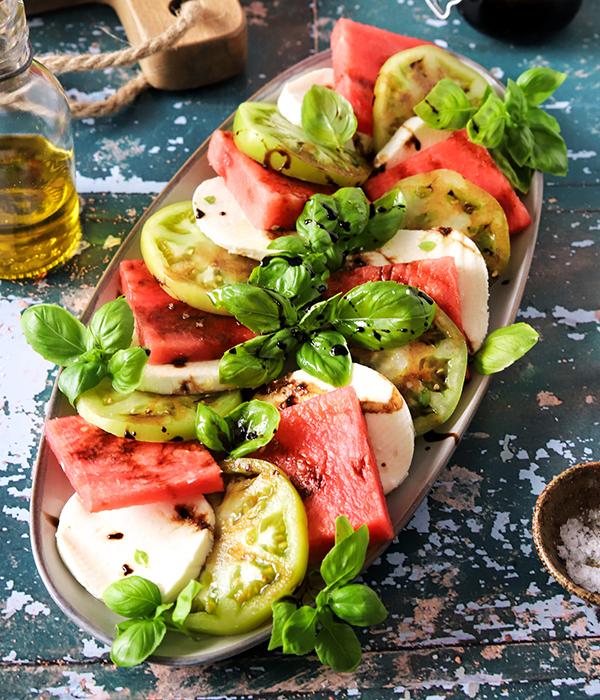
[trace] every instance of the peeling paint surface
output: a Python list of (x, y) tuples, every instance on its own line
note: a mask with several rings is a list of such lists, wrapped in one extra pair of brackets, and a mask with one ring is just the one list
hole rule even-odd
[[(600, 67), (600, 5), (594, 0), (584, 0), (581, 12), (566, 30), (538, 46), (516, 47), (479, 35), (454, 8), (448, 21), (437, 21), (423, 0), (374, 0), (370, 2), (242, 0), (248, 24), (249, 54), (245, 71), (220, 85), (176, 93), (149, 90), (114, 116), (76, 121), (77, 186), (82, 206), (83, 241), (76, 256), (62, 268), (37, 281), (0, 283), (0, 697), (13, 700), (90, 698), (94, 700), (153, 700), (339, 698), (418, 700), (600, 698), (600, 622), (597, 609), (568, 594), (548, 573), (537, 556), (530, 526), (535, 501), (552, 478), (573, 464), (600, 460)], [(354, 674), (339, 674), (321, 666), (315, 655), (300, 658), (267, 651), (266, 643), (233, 658), (208, 665), (179, 668), (149, 664), (129, 669), (112, 665), (108, 647), (76, 627), (53, 602), (37, 572), (29, 543), (31, 477), (56, 369), (29, 349), (20, 327), (19, 314), (32, 303), (55, 302), (80, 315), (107, 265), (145, 209), (198, 147), (242, 102), (277, 74), (312, 53), (328, 48), (331, 30), (340, 16), (426, 39), (486, 65), (505, 83), (532, 66), (551, 66), (569, 77), (545, 107), (558, 120), (568, 146), (569, 172), (565, 178), (547, 177), (538, 243), (517, 319), (532, 324), (541, 340), (531, 353), (494, 379), (461, 443), (404, 530), (362, 577), (380, 595), (390, 614), (380, 626), (358, 630), (364, 659)], [(126, 34), (110, 6), (94, 4), (30, 17), (30, 35), (35, 52), (111, 51), (121, 48)], [(113, 93), (135, 73), (135, 67), (60, 76), (67, 93), (76, 99), (97, 100)]]

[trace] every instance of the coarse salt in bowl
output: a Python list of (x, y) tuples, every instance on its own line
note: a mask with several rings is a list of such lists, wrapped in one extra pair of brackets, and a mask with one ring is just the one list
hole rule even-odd
[(540, 558), (553, 577), (572, 594), (591, 604), (600, 605), (600, 462), (590, 462), (569, 468), (553, 479), (538, 498), (535, 506), (533, 520), (533, 537)]

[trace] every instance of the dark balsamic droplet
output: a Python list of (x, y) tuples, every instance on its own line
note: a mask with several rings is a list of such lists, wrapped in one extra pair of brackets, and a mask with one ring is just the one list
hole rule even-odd
[(111, 533), (107, 535), (107, 539), (112, 540), (119, 540), (123, 539), (124, 535), (123, 533), (119, 532), (114, 532), (116, 533)]
[(340, 344), (336, 344), (331, 347), (330, 354), (333, 356), (344, 356), (348, 355), (348, 350), (345, 346)]

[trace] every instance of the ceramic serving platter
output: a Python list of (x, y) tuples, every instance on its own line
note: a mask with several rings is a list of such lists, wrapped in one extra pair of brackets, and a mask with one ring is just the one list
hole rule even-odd
[[(33, 550), (39, 572), (51, 596), (67, 616), (81, 629), (109, 645), (114, 641), (116, 623), (122, 620), (79, 585), (62, 563), (56, 547), (55, 532), (62, 507), (72, 494), (73, 490), (48, 445), (43, 438), (34, 474), (31, 510), (31, 530)], [(460, 402), (452, 418), (435, 432), (418, 438), (410, 471), (407, 479), (386, 498), (395, 534), (403, 528), (426, 495), (462, 437), (486, 390), (490, 378), (475, 373), (466, 385)], [(165, 205), (191, 199), (195, 189), (200, 182), (215, 175), (207, 160), (208, 142), (205, 142), (182, 167), (152, 204), (124, 242), (102, 278), (82, 318), (85, 323), (99, 307), (115, 298), (120, 292), (118, 268), (121, 260), (141, 258), (140, 233), (147, 218)], [(534, 177), (532, 187), (524, 202), (533, 219), (528, 228), (511, 238), (511, 258), (505, 273), (492, 287), (490, 297), (490, 331), (513, 322), (523, 293), (536, 241), (542, 201), (542, 175), (538, 171)], [(232, 637), (205, 637), (194, 641), (182, 635), (169, 633), (158, 650), (149, 660), (153, 662), (179, 666), (206, 663), (233, 656), (267, 639), (272, 625), (265, 624), (250, 633)], [(331, 52), (326, 51), (308, 58), (283, 73), (253, 96), (253, 100), (275, 102), (286, 81), (312, 70), (331, 66)], [(48, 410), (48, 418), (69, 414), (72, 410), (68, 402), (55, 387)], [(466, 64), (478, 71), (500, 94), (505, 89), (493, 76), (471, 60), (457, 56)], [(370, 551), (367, 564), (374, 561), (385, 549), (384, 544)], [(233, 120), (231, 116), (220, 128), (230, 131)]]

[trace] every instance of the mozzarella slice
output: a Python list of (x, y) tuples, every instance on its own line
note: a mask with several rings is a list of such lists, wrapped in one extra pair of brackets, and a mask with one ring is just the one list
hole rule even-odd
[(325, 68), (314, 70), (286, 83), (277, 101), (277, 106), (281, 114), (289, 121), (297, 126), (302, 126), (301, 110), (303, 98), (313, 85), (319, 85), (325, 87), (333, 88), (334, 83), (333, 72), (333, 68)]
[(392, 263), (409, 262), (414, 260), (452, 256), (456, 264), (463, 328), (471, 352), (475, 352), (481, 345), (487, 333), (489, 317), (488, 304), (488, 273), (484, 258), (472, 240), (460, 232), (447, 227), (419, 231), (401, 230), (379, 250), (360, 254), (359, 259), (367, 264), (379, 266)]
[(201, 182), (193, 196), (193, 203), (194, 211), (202, 212), (201, 218), (197, 219), (197, 223), (204, 234), (217, 245), (225, 249), (230, 253), (246, 256), (255, 260), (260, 260), (267, 255), (275, 253), (266, 247), (278, 237), (275, 233), (254, 228), (237, 202), (227, 187), (223, 178), (217, 177)]
[(146, 365), (138, 390), (161, 394), (169, 394), (186, 395), (218, 392), (233, 389), (233, 386), (220, 383), (219, 378), (219, 360), (211, 360), (207, 361), (190, 362), (180, 367), (173, 365)]
[[(153, 581), (161, 591), (163, 602), (172, 602), (189, 581), (198, 577), (205, 560), (212, 548), (215, 517), (211, 507), (202, 495), (188, 499), (89, 513), (76, 494), (67, 501), (61, 513), (56, 535), (58, 550), (63, 561), (76, 580), (94, 596), (100, 598), (107, 587), (115, 581), (134, 574)], [(136, 563), (136, 551), (144, 554), (148, 564)]]
[(384, 167), (389, 168), (399, 164), (416, 154), (446, 139), (454, 133), (453, 131), (436, 129), (427, 125), (421, 118), (415, 116), (410, 118), (396, 131), (394, 135), (375, 157), (374, 164), (375, 168)]
[[(350, 383), (354, 388), (361, 403), (369, 438), (379, 469), (383, 490), (387, 494), (399, 485), (407, 476), (414, 452), (414, 429), (411, 415), (407, 405), (398, 390), (391, 381), (371, 368), (354, 363)], [(335, 389), (335, 387), (312, 376), (300, 369), (269, 385), (270, 391), (253, 397), (268, 402), (281, 409)]]

